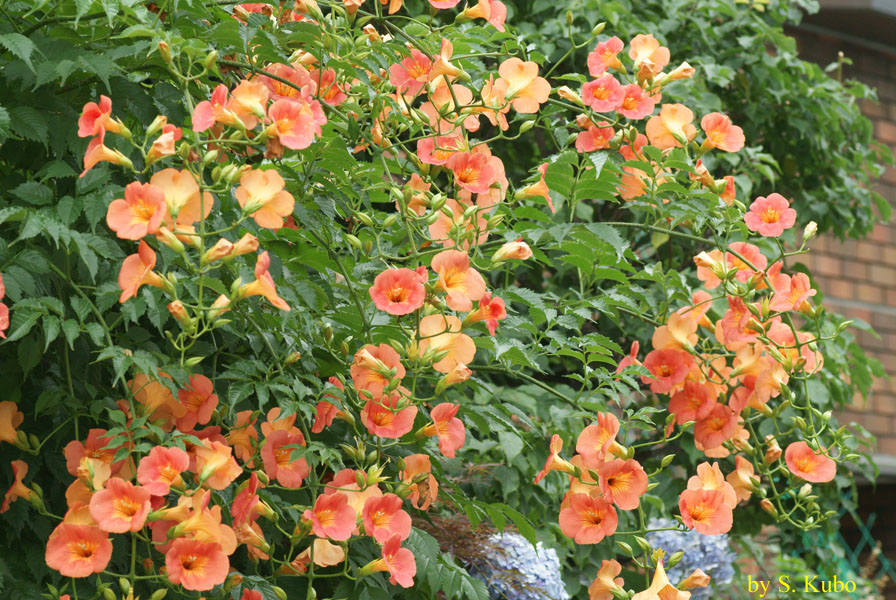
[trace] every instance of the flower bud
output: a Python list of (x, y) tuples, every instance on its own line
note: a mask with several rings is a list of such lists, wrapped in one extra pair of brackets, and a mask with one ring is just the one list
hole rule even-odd
[(359, 250), (361, 250), (363, 246), (361, 240), (357, 237), (351, 234), (343, 234), (350, 245)]
[(519, 134), (524, 134), (530, 130), (534, 127), (536, 123), (535, 119), (531, 119), (523, 122), (520, 126), (519, 130)]
[(112, 590), (111, 588), (104, 588), (102, 594), (103, 592), (103, 596), (104, 600), (117, 600), (116, 595)]
[(606, 22), (602, 22), (598, 24), (593, 28), (591, 33), (592, 37), (596, 37), (602, 33), (606, 26)]
[(277, 596), (278, 600), (288, 600), (286, 592), (281, 588), (277, 586), (271, 586), (271, 589), (276, 596)]
[(810, 221), (806, 226), (803, 233), (803, 242), (807, 241), (816, 235), (818, 227), (816, 221)]
[(167, 123), (167, 117), (162, 115), (158, 115), (151, 123), (146, 130), (146, 137), (150, 138), (156, 135)]
[(180, 324), (183, 328), (189, 330), (193, 324), (190, 316), (181, 301), (176, 300), (170, 303), (169, 303), (167, 307), (170, 313)]
[(684, 556), (684, 551), (679, 551), (674, 553), (669, 557), (667, 567), (670, 568), (674, 567), (678, 563), (679, 563)]
[(168, 590), (164, 588), (158, 590), (151, 595), (150, 600), (162, 600), (166, 597)]
[(217, 62), (218, 57), (218, 53), (216, 50), (212, 50), (206, 57), (204, 61), (203, 65), (206, 70), (212, 70), (215, 66)]
[[(679, 590), (687, 590), (695, 588), (707, 586), (710, 582), (710, 576), (698, 568), (677, 586)], [(670, 567), (673, 565), (670, 559)]]
[(160, 41), (158, 44), (160, 55), (166, 64), (170, 64), (172, 60), (171, 52), (168, 43), (164, 41)]
[(764, 498), (759, 502), (760, 508), (774, 517), (777, 517), (777, 511), (770, 500), (768, 498)]
[(780, 458), (782, 451), (777, 441), (773, 436), (769, 435), (765, 440), (770, 444), (764, 456), (764, 461), (767, 466)]
[(497, 250), (491, 259), (493, 263), (501, 262), (510, 259), (514, 259), (525, 260), (533, 256), (533, 254), (529, 246), (519, 238), (517, 241), (505, 243), (502, 247)]
[(561, 86), (557, 91), (558, 96), (578, 106), (583, 107), (585, 106), (584, 102), (579, 94), (567, 86)]

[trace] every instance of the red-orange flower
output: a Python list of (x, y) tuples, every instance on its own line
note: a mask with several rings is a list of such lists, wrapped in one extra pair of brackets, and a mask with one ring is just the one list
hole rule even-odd
[(703, 117), (701, 121), (701, 126), (707, 136), (703, 146), (710, 148), (717, 148), (724, 151), (731, 152), (735, 152), (743, 148), (745, 141), (743, 130), (740, 127), (733, 125), (729, 117), (720, 113), (714, 112)]
[(695, 490), (687, 489), (680, 494), (679, 507), (684, 524), (690, 529), (694, 529), (705, 535), (717, 535), (729, 531), (733, 522), (733, 514), (731, 506), (725, 503), (725, 496), (722, 491), (705, 489)]
[(408, 485), (411, 492), (408, 498), (414, 507), (421, 510), (427, 510), (431, 504), (438, 497), (438, 483), (431, 471), (431, 461), (429, 456), (424, 454), (414, 454), (404, 458), (404, 468), (399, 474), (400, 479)]
[(138, 240), (149, 234), (157, 233), (167, 209), (162, 190), (150, 184), (142, 184), (138, 182), (132, 182), (125, 187), (124, 199), (116, 199), (108, 207), (106, 219), (108, 225), (121, 239)]
[(531, 61), (526, 62), (515, 56), (502, 62), (499, 68), (500, 81), (504, 80), (508, 86), (504, 96), (511, 101), (513, 109), (519, 113), (536, 113), (539, 109), (540, 105), (546, 102), (551, 90), (550, 84), (542, 77), (538, 76), (538, 64)]
[(473, 193), (480, 194), (488, 193), (490, 186), (497, 181), (498, 174), (487, 155), (482, 153), (456, 152), (451, 155), (445, 163), (448, 168), (453, 171), (457, 185)]
[(291, 311), (290, 306), (281, 298), (277, 294), (275, 284), (272, 277), (268, 271), (270, 264), (270, 258), (267, 251), (260, 253), (257, 259), (255, 269), (255, 281), (243, 285), (238, 288), (237, 296), (241, 298), (258, 295), (265, 297), (273, 306), (285, 311)]
[(318, 101), (310, 97), (307, 91), (303, 91), (296, 99), (283, 99), (275, 101), (269, 108), (267, 114), (272, 123), (264, 132), (267, 136), (277, 138), (282, 145), (293, 150), (298, 150), (306, 148), (314, 141), (315, 136), (320, 136), (322, 132), (321, 126), (328, 122)]
[(186, 410), (185, 414), (177, 420), (177, 428), (183, 431), (193, 430), (197, 424), (204, 424), (208, 423), (218, 403), (218, 397), (213, 392), (213, 384), (206, 376), (196, 374), (190, 377), (188, 386), (178, 392), (178, 399)]
[(304, 436), (299, 432), (293, 432), (285, 430), (273, 430), (266, 438), (261, 453), (265, 472), (271, 480), (275, 480), (285, 487), (294, 489), (301, 487), (303, 480), (309, 473), (309, 467), (306, 459), (302, 457), (293, 461), (291, 456), (294, 449), (290, 446), (306, 446)]
[(78, 134), (81, 137), (89, 137), (99, 135), (104, 131), (115, 133), (121, 132), (121, 126), (116, 120), (111, 118), (112, 104), (111, 98), (101, 94), (99, 103), (89, 102), (85, 104), (78, 122), (79, 127)]
[(487, 292), (480, 298), (477, 310), (467, 315), (463, 322), (466, 324), (484, 321), (487, 328), (491, 336), (494, 336), (498, 325), (498, 321), (507, 318), (505, 303), (501, 298), (492, 296), (491, 292)]
[(356, 526), (356, 514), (353, 508), (349, 506), (346, 494), (339, 492), (319, 495), (312, 510), (305, 510), (303, 519), (311, 522), (313, 531), (316, 536), (323, 538), (327, 538), (337, 541), (343, 541), (349, 539)]
[(744, 220), (748, 228), (764, 237), (779, 237), (786, 230), (794, 226), (796, 218), (796, 211), (790, 207), (788, 200), (779, 194), (773, 193), (766, 197), (757, 197), (750, 206), (749, 210), (744, 216)]
[(654, 377), (641, 376), (642, 383), (649, 384), (652, 392), (664, 394), (670, 392), (682, 383), (687, 376), (694, 362), (693, 356), (686, 352), (674, 349), (652, 350), (645, 358), (643, 365)]
[(24, 498), (30, 501), (39, 499), (37, 494), (23, 483), (24, 478), (28, 472), (28, 465), (24, 461), (18, 460), (14, 460), (10, 463), (13, 471), (14, 479), (13, 483), (4, 496), (0, 509), (0, 513), (6, 512), (9, 508), (11, 504), (19, 498)]
[(614, 36), (608, 40), (598, 43), (593, 51), (587, 56), (587, 64), (590, 75), (596, 78), (600, 77), (610, 68), (617, 69), (621, 69), (622, 65), (618, 58), (618, 54), (623, 50), (624, 46), (623, 42), (619, 38)]
[(137, 471), (137, 480), (147, 492), (155, 496), (166, 496), (169, 492), (171, 486), (183, 483), (180, 474), (188, 470), (190, 461), (187, 453), (177, 447), (170, 447), (156, 446), (150, 450), (149, 454), (141, 459)]
[(360, 415), (361, 421), (371, 434), (380, 437), (391, 439), (398, 439), (410, 431), (413, 427), (413, 423), (418, 411), (417, 407), (412, 404), (399, 408), (405, 401), (408, 391), (403, 388), (400, 388), (375, 400), (369, 400), (363, 407)]
[(421, 307), (425, 297), (424, 278), (417, 271), (405, 268), (384, 270), (375, 277), (374, 284), (369, 289), (369, 294), (377, 308), (393, 315), (406, 315)]
[(413, 554), (409, 549), (401, 547), (401, 539), (399, 535), (394, 535), (385, 542), (382, 549), (382, 558), (373, 561), (361, 569), (362, 574), (377, 572), (388, 572), (390, 576), (390, 583), (406, 588), (413, 586), (413, 578), (416, 574), (416, 562)]
[(174, 584), (178, 584), (189, 590), (200, 591), (209, 590), (225, 581), (229, 568), (229, 562), (220, 545), (215, 543), (183, 538), (179, 538), (173, 542), (165, 557), (165, 561), (168, 579)]
[(618, 520), (616, 510), (608, 500), (600, 497), (596, 498), (586, 494), (575, 493), (569, 496), (569, 505), (560, 511), (559, 524), (563, 533), (579, 544), (596, 544), (616, 531)]
[(118, 301), (122, 303), (135, 296), (142, 285), (149, 285), (155, 287), (165, 287), (165, 282), (159, 274), (153, 271), (156, 261), (156, 254), (145, 241), (141, 240), (138, 249), (138, 253), (130, 255), (123, 261), (118, 278), (118, 283), (122, 293)]
[(93, 494), (90, 503), (90, 514), (103, 531), (115, 533), (121, 533), (129, 531), (139, 531), (144, 525), (150, 509), (150, 493), (147, 489), (134, 485), (129, 482), (117, 477), (113, 477), (106, 482), (105, 488)]
[(646, 492), (648, 483), (647, 475), (639, 462), (633, 459), (623, 460), (616, 459), (604, 463), (598, 470), (600, 487), (605, 497), (610, 500), (622, 510), (632, 510), (638, 507), (640, 503), (640, 496)]
[(585, 464), (591, 468), (598, 468), (604, 461), (606, 456), (613, 444), (620, 425), (616, 416), (609, 412), (597, 414), (597, 423), (585, 427), (577, 438), (576, 451), (581, 454)]
[(73, 524), (63, 522), (58, 525), (51, 534), (46, 547), (45, 560), (49, 567), (60, 572), (65, 577), (86, 577), (92, 574), (102, 572), (110, 561), (112, 550), (112, 545), (107, 533), (97, 527)]
[(686, 381), (683, 389), (674, 394), (670, 400), (669, 411), (675, 415), (677, 424), (682, 425), (687, 422), (700, 420), (706, 418), (716, 405), (716, 396), (713, 389), (708, 385), (693, 381)]
[(386, 494), (380, 497), (369, 498), (365, 503), (362, 515), (365, 532), (381, 544), (387, 541), (393, 536), (398, 536), (401, 542), (409, 536), (411, 529), (411, 518), (402, 508), (402, 499), (394, 494)]
[(431, 59), (416, 49), (412, 49), (409, 57), (403, 59), (400, 63), (391, 65), (389, 69), (389, 82), (396, 87), (397, 93), (414, 97), (428, 81), (432, 65)]
[(455, 416), (460, 408), (457, 404), (442, 403), (432, 409), (430, 416), (434, 422), (423, 429), (423, 435), (430, 436), (438, 436), (439, 451), (446, 457), (454, 458), (455, 452), (463, 446), (465, 441), (465, 427), (462, 421)]
[(785, 461), (792, 474), (809, 482), (822, 483), (832, 481), (836, 474), (836, 462), (824, 454), (824, 449), (817, 453), (813, 451), (805, 441), (792, 442), (785, 451)]
[(642, 119), (653, 112), (656, 103), (656, 99), (648, 94), (637, 84), (632, 83), (622, 87), (625, 94), (616, 109), (619, 114), (633, 120), (638, 120)]

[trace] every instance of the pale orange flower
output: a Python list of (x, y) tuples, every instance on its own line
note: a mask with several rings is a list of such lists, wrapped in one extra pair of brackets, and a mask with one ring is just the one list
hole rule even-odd
[(670, 53), (668, 48), (661, 46), (659, 42), (651, 35), (640, 34), (631, 40), (629, 55), (634, 61), (634, 70), (641, 77), (642, 71), (646, 71), (650, 76), (659, 74), (668, 63), (670, 59)]
[(195, 458), (195, 465), (194, 472), (198, 474), (200, 483), (205, 487), (217, 490), (225, 489), (242, 473), (242, 469), (232, 456), (232, 448), (223, 443), (217, 441), (203, 440), (202, 445), (194, 446), (193, 451)]
[(632, 459), (624, 460), (615, 459), (604, 463), (598, 468), (600, 487), (605, 497), (621, 509), (626, 510), (632, 510), (638, 507), (640, 503), (640, 497), (646, 492), (648, 484), (647, 474), (636, 460)]
[(165, 218), (165, 223), (168, 228), (177, 231), (174, 224), (183, 225), (190, 225), (206, 218), (210, 214), (214, 200), (209, 192), (200, 193), (200, 188), (193, 174), (186, 170), (179, 170), (171, 168), (166, 168), (154, 174), (150, 180), (151, 184), (162, 191), (168, 212)]
[(738, 501), (748, 501), (754, 489), (751, 478), (756, 477), (753, 464), (741, 456), (735, 456), (736, 469), (726, 476), (726, 481), (731, 485), (735, 492)]
[(437, 436), (440, 453), (449, 458), (454, 458), (455, 452), (463, 446), (465, 441), (465, 427), (462, 421), (455, 416), (460, 408), (457, 404), (442, 403), (432, 409), (430, 413), (433, 423), (423, 428), (423, 435), (430, 437)]
[(368, 499), (364, 506), (362, 516), (365, 533), (374, 538), (377, 542), (384, 543), (396, 534), (401, 541), (409, 536), (411, 529), (411, 518), (402, 508), (403, 503), (401, 498), (394, 494), (385, 494), (385, 495)]
[(538, 112), (540, 105), (546, 102), (550, 94), (551, 88), (547, 80), (537, 75), (539, 70), (537, 63), (529, 61), (525, 62), (515, 56), (502, 62), (499, 68), (500, 80), (506, 81), (507, 89), (504, 96), (511, 101), (512, 108), (519, 113), (534, 113)]
[(268, 170), (252, 169), (242, 175), (240, 179), (240, 185), (234, 192), (236, 198), (243, 210), (244, 214), (250, 214), (259, 226), (272, 229), (277, 229), (283, 226), (285, 217), (292, 214), (295, 202), (293, 196), (288, 192), (284, 190), (285, 182), (276, 170), (272, 169)]
[(424, 454), (414, 454), (404, 458), (404, 468), (399, 474), (399, 478), (409, 486), (410, 494), (408, 498), (414, 507), (421, 510), (427, 510), (431, 504), (438, 497), (438, 483), (431, 471), (431, 461), (429, 456)]
[(461, 321), (456, 317), (436, 314), (427, 316), (420, 320), (419, 331), (420, 340), (418, 345), (421, 356), (434, 358), (441, 353), (446, 353), (442, 358), (433, 363), (433, 369), (442, 373), (447, 373), (451, 371), (459, 364), (469, 365), (473, 361), (476, 351), (476, 347), (472, 339), (461, 331), (462, 327)]
[(737, 503), (737, 495), (735, 490), (725, 479), (717, 463), (710, 464), (705, 462), (697, 465), (697, 474), (688, 479), (687, 489), (692, 490), (717, 490), (723, 493), (723, 501), (733, 509)]
[(360, 391), (364, 390), (369, 392), (369, 398), (376, 398), (382, 395), (384, 388), (391, 385), (393, 381), (400, 381), (405, 375), (405, 369), (397, 352), (387, 344), (376, 346), (368, 344), (364, 346), (355, 354), (353, 362), (350, 368), (350, 374), (355, 388)]
[(588, 588), (589, 600), (613, 600), (613, 591), (624, 592), (624, 580), (620, 577), (618, 577), (621, 572), (622, 568), (619, 562), (615, 560), (603, 560), (600, 568), (595, 579)]
[(824, 483), (833, 480), (836, 474), (836, 462), (824, 454), (824, 447), (818, 452), (813, 451), (805, 441), (792, 442), (787, 448), (784, 454), (787, 466), (791, 473), (804, 480), (816, 483)]
[[(436, 288), (447, 293), (446, 304), (453, 310), (468, 312), (472, 310), (472, 302), (480, 300), (486, 292), (485, 282), (480, 273), (470, 266), (469, 257), (465, 252), (454, 250), (446, 250), (436, 255), (432, 260), (431, 267), (439, 276)], [(470, 361), (461, 361), (466, 364)]]
[(156, 446), (150, 450), (149, 454), (141, 459), (137, 471), (137, 480), (149, 493), (155, 496), (167, 496), (172, 486), (183, 486), (183, 481), (180, 475), (189, 468), (190, 460), (188, 454), (179, 448), (171, 447)]
[(10, 401), (2, 401), (0, 404), (0, 441), (6, 442), (12, 444), (18, 444), (18, 437), (17, 428), (21, 425), (24, 420), (24, 413), (18, 411), (17, 403)]
[(651, 145), (663, 149), (667, 149), (675, 147), (680, 147), (693, 140), (696, 135), (696, 128), (692, 123), (694, 115), (690, 109), (681, 104), (663, 104), (659, 114), (650, 118), (647, 123), (645, 131)]
[(735, 152), (739, 150), (744, 146), (745, 140), (743, 131), (740, 127), (733, 125), (729, 117), (720, 113), (714, 112), (703, 117), (701, 121), (701, 126), (707, 136), (703, 147), (710, 148), (716, 148), (728, 152)]
[(616, 532), (618, 521), (617, 513), (611, 502), (605, 498), (595, 497), (585, 494), (571, 494), (569, 498), (569, 505), (560, 511), (559, 522), (561, 530), (566, 536), (571, 538), (578, 544), (595, 544)]
[(688, 592), (679, 590), (672, 585), (667, 576), (664, 568), (662, 559), (659, 559), (655, 573), (649, 588), (634, 595), (631, 600), (688, 600), (692, 595)]

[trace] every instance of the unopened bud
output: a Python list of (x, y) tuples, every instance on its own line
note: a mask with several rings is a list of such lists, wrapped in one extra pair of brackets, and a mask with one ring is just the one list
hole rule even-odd
[(103, 596), (105, 600), (117, 600), (116, 595), (112, 590), (111, 588), (107, 588), (103, 589)]
[(344, 234), (346, 239), (350, 245), (359, 250), (364, 246), (359, 238), (351, 234)]
[(520, 135), (529, 131), (535, 126), (536, 122), (533, 118), (523, 122), (520, 126), (519, 131)]
[(218, 53), (216, 50), (212, 50), (206, 57), (203, 64), (206, 70), (211, 70), (215, 67), (218, 57)]
[(816, 235), (818, 227), (816, 221), (810, 221), (804, 229), (803, 236), (803, 242), (807, 241)]
[(567, 25), (571, 26), (573, 24), (574, 20), (574, 15), (572, 11), (571, 10), (567, 10), (565, 17), (566, 17), (566, 21)]
[(162, 600), (167, 596), (168, 590), (163, 588), (156, 591), (150, 596), (150, 600)]
[(171, 52), (168, 43), (164, 41), (160, 41), (158, 44), (160, 55), (166, 64), (170, 64), (172, 60)]
[(672, 568), (681, 561), (684, 555), (684, 551), (679, 551), (674, 553), (669, 557), (667, 567)]
[(277, 586), (271, 586), (271, 589), (276, 596), (277, 596), (278, 600), (288, 600), (286, 592), (281, 588)]
[(601, 22), (593, 28), (591, 33), (592, 37), (595, 37), (602, 33), (606, 26), (606, 22)]
[(759, 504), (762, 509), (763, 510), (774, 517), (777, 517), (777, 511), (769, 499), (766, 498), (761, 500)]

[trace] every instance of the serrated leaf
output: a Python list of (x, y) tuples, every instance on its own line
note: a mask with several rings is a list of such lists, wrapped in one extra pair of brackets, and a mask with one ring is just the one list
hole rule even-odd
[(9, 112), (13, 132), (22, 137), (46, 145), (48, 138), (48, 126), (45, 117), (38, 111), (32, 107), (23, 105), (11, 108)]
[(25, 62), (29, 69), (34, 73), (34, 69), (31, 57), (36, 49), (35, 45), (30, 39), (19, 33), (7, 33), (0, 36), (0, 45), (17, 57)]

